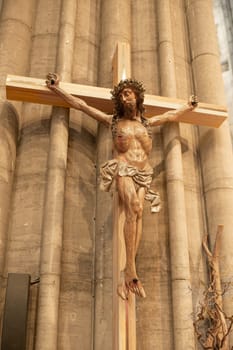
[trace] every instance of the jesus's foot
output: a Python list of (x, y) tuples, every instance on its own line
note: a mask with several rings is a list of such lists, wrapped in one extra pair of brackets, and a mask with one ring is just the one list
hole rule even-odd
[(145, 298), (146, 296), (146, 295), (145, 291), (141, 282), (138, 278), (133, 278), (135, 279), (129, 280), (126, 282), (125, 283), (127, 288), (133, 293), (140, 297)]
[(145, 298), (146, 296), (146, 294), (143, 287), (141, 282), (137, 279), (138, 280), (134, 279), (133, 281), (129, 281), (128, 283), (124, 282), (120, 283), (117, 288), (117, 292), (120, 297), (124, 300), (127, 300), (128, 298), (129, 292), (131, 292), (141, 297)]
[(128, 298), (129, 293), (131, 292), (138, 296), (145, 298), (146, 296), (142, 283), (140, 281), (137, 276), (133, 278), (131, 278), (129, 277), (133, 275), (131, 274), (127, 274), (125, 270), (125, 272), (121, 271), (120, 282), (118, 285), (117, 290), (118, 295), (124, 300), (127, 300)]
[(141, 297), (145, 298), (146, 296), (146, 294), (144, 290), (143, 286), (141, 282), (137, 276), (136, 273), (132, 273), (125, 270), (125, 284), (127, 288), (128, 289), (133, 293)]

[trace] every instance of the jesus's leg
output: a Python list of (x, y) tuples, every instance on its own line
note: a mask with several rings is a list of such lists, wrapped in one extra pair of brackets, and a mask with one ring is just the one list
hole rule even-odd
[[(125, 215), (124, 232), (125, 243), (126, 251), (126, 265), (124, 273), (125, 277), (125, 283), (126, 287), (132, 292), (140, 296), (145, 297), (145, 293), (140, 281), (137, 275), (136, 270), (135, 261), (136, 251), (138, 244), (138, 239), (140, 239), (141, 231), (137, 232), (137, 222), (139, 217), (141, 220), (142, 210), (142, 206), (135, 189), (135, 185), (131, 177), (118, 177), (117, 182), (118, 191), (122, 204)], [(139, 235), (137, 239), (137, 234)]]
[[(145, 188), (141, 187), (140, 187), (137, 192), (137, 198), (139, 202), (138, 204), (139, 206), (139, 210), (137, 211), (136, 228), (135, 246), (134, 253), (135, 255), (134, 262), (136, 257), (138, 249), (142, 234), (142, 217), (144, 202), (145, 192)], [(146, 297), (146, 295), (143, 287), (139, 279), (137, 281), (133, 279), (133, 283), (129, 281), (130, 285), (130, 290), (132, 291), (131, 287), (132, 288), (134, 289), (134, 293), (142, 297)]]
[(145, 188), (144, 187), (140, 187), (137, 193), (138, 198), (140, 207), (141, 209), (139, 213), (138, 212), (137, 221), (136, 232), (135, 249), (135, 256), (136, 256), (138, 249), (142, 234), (142, 214), (144, 203), (145, 192)]

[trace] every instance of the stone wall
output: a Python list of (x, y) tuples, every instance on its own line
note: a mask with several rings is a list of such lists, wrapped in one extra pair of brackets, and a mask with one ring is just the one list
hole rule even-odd
[(233, 28), (233, 4), (231, 0), (214, 0), (214, 15), (217, 31), (218, 40), (219, 44), (219, 48), (222, 70), (224, 85), (225, 89), (226, 99), (228, 110), (231, 135), (233, 141), (233, 67)]

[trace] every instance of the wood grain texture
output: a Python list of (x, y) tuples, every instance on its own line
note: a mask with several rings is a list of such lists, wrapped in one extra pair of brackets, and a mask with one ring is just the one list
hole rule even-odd
[[(12, 75), (8, 75), (6, 83), (6, 95), (8, 100), (11, 100), (61, 106), (62, 107), (69, 107), (67, 103), (46, 87), (45, 80), (41, 79), (26, 77)], [(60, 87), (74, 96), (78, 96), (86, 101), (90, 105), (103, 111), (109, 114), (112, 114), (113, 108), (113, 104), (111, 100), (110, 90), (105, 88), (61, 82)], [(199, 103), (199, 107), (194, 110), (196, 111), (189, 112), (179, 118), (180, 123), (181, 122), (198, 125), (218, 128), (227, 118), (227, 112), (224, 106), (215, 105), (203, 103)], [(170, 110), (176, 109), (187, 103), (187, 101), (183, 100), (151, 95), (145, 95), (144, 105), (146, 109), (145, 116), (150, 117), (164, 113)]]

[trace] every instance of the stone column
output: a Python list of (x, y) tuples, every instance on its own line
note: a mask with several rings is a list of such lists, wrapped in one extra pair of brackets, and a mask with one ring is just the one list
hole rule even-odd
[(72, 79), (72, 72), (74, 49), (75, 30), (76, 14), (76, 9), (77, 5), (76, 0), (62, 0), (61, 9), (59, 29), (59, 42), (57, 56), (56, 71), (59, 72), (60, 79), (61, 81), (70, 82)]
[(158, 66), (157, 43), (157, 32), (156, 28), (157, 24), (156, 13), (156, 2), (152, 0), (144, 0), (143, 2), (139, 0), (132, 1), (132, 76), (145, 84), (146, 92), (148, 94), (159, 94), (159, 83)]
[(37, 328), (36, 339), (36, 350), (57, 350), (57, 335), (58, 313), (58, 308), (60, 285), (60, 271), (63, 225), (63, 213), (65, 177), (67, 154), (68, 127), (67, 118), (59, 109), (54, 109), (50, 133), (50, 145), (48, 161), (47, 187), (45, 201), (41, 248), (40, 275), (40, 284), (38, 306)]
[[(172, 279), (172, 294), (173, 316), (174, 344), (174, 349), (181, 350), (194, 349), (194, 335), (192, 321), (192, 297), (190, 285), (190, 277), (189, 254), (184, 188), (184, 183), (182, 157), (179, 128), (179, 124), (171, 123), (164, 126), (164, 138), (165, 166), (167, 186), (170, 240), (171, 277)], [(171, 21), (170, 0), (162, 0), (157, 2), (158, 16), (159, 42), (160, 71), (161, 87), (161, 94), (166, 96), (175, 97), (177, 93), (176, 88), (176, 76), (174, 60), (174, 51)]]
[[(142, 238), (139, 247), (137, 258), (137, 271), (142, 282), (147, 296), (146, 299), (136, 298), (137, 340), (137, 348), (142, 349), (160, 349), (165, 348), (170, 349), (171, 339), (171, 310), (169, 277), (170, 273), (170, 269), (168, 249), (167, 218), (166, 204), (164, 184), (164, 173), (163, 148), (160, 128), (153, 128), (153, 147), (150, 157), (150, 163), (154, 169), (154, 177), (151, 186), (153, 190), (159, 191), (163, 205), (163, 208), (160, 213), (151, 213), (148, 201), (144, 202)], [(152, 94), (159, 95), (159, 78), (158, 55), (158, 42), (156, 1), (152, 0), (134, 0), (132, 4), (132, 76), (143, 82), (147, 94)]]
[(131, 37), (131, 7), (129, 2), (122, 0), (117, 1), (111, 0), (103, 0), (101, 10), (102, 17), (101, 36), (100, 56), (99, 65), (99, 85), (105, 87), (111, 88), (113, 80), (112, 73), (112, 61), (115, 51), (117, 42), (119, 41), (126, 42), (130, 43)]
[[(200, 256), (200, 248), (202, 245), (203, 232), (206, 232), (206, 226), (203, 200), (202, 181), (200, 160), (199, 153), (199, 147), (198, 126), (180, 122), (179, 126), (180, 138), (182, 153), (183, 172), (185, 196), (186, 219), (188, 235), (189, 251), (190, 270), (192, 293), (194, 313), (197, 309), (199, 298), (203, 290), (203, 284), (200, 284), (200, 280), (204, 281), (206, 277), (206, 269), (205, 258)], [(173, 41), (175, 68), (177, 77), (176, 82), (177, 98), (183, 98), (186, 102), (190, 95), (194, 93), (190, 55), (190, 51), (187, 42), (189, 41), (186, 16), (183, 0), (178, 0), (175, 2), (170, 2), (171, 21)]]
[(1, 45), (0, 68), (0, 86), (1, 96), (5, 96), (5, 82), (7, 74), (18, 74), (25, 75), (28, 68), (30, 48), (31, 46), (31, 41), (33, 18), (35, 4), (35, 0), (30, 1), (24, 0), (15, 2), (9, 1), (4, 1), (1, 11), (0, 26), (0, 39)]
[[(0, 104), (0, 155), (1, 153), (0, 162), (0, 287), (1, 285), (0, 294), (0, 315), (2, 315), (4, 300), (3, 285), (5, 288), (4, 276), (5, 258), (7, 247), (7, 237), (9, 221), (12, 192), (12, 187), (14, 176), (16, 157), (16, 150), (18, 138), (18, 116), (16, 110), (10, 103), (1, 101)], [(0, 316), (0, 330), (1, 328), (1, 322), (2, 318)]]
[[(222, 236), (220, 252), (220, 270), (222, 283), (232, 281), (232, 273), (233, 259), (232, 255), (233, 247), (232, 233), (233, 221), (233, 168), (232, 149), (230, 137), (229, 126), (226, 121), (218, 130), (204, 127), (200, 127), (200, 150), (204, 184), (204, 195), (205, 199), (208, 229), (210, 236), (210, 241), (212, 248), (214, 243), (218, 224), (224, 224), (224, 231)], [(196, 89), (199, 99), (204, 102), (223, 105), (225, 104), (225, 99), (218, 50), (216, 35), (216, 30), (213, 18), (212, 0), (201, 1), (195, 0), (191, 2), (186, 0), (186, 6), (190, 37), (190, 42), (192, 54), (192, 60)], [(233, 310), (232, 293), (226, 292), (224, 296), (224, 310), (229, 315), (233, 315)], [(231, 345), (233, 344), (233, 340), (231, 335)]]
[(28, 69), (29, 57), (31, 45), (32, 25), (34, 16), (35, 1), (22, 0), (17, 2), (5, 1), (0, 3), (0, 41), (1, 45), (0, 64), (0, 135), (0, 206), (0, 297), (0, 313), (2, 316), (2, 308), (4, 304), (4, 289), (6, 286), (7, 273), (9, 272), (8, 265), (9, 246), (7, 242), (9, 238), (9, 222), (12, 218), (12, 187), (15, 174), (16, 150), (21, 122), (21, 102), (9, 104), (5, 100), (5, 84), (7, 74), (14, 74), (25, 75)]
[[(40, 284), (38, 304), (39, 304), (37, 321), (36, 350), (52, 349), (57, 350), (58, 346), (58, 319), (60, 286), (62, 241), (64, 222), (64, 197), (68, 146), (69, 124), (69, 110), (64, 108), (53, 107), (50, 131), (50, 141), (48, 163), (47, 185), (45, 201), (42, 236), (40, 270)], [(73, 0), (63, 0), (61, 8), (59, 39), (56, 70), (60, 73), (61, 80), (70, 81), (72, 64), (74, 36), (74, 29), (76, 10), (76, 2)]]
[[(65, 196), (64, 223), (62, 258), (62, 270), (59, 312), (58, 350), (66, 350), (68, 343), (71, 349), (76, 348), (78, 344), (82, 344), (82, 350), (89, 350), (93, 345), (93, 324), (94, 294), (93, 290), (94, 278), (93, 274), (94, 266), (94, 253), (95, 245), (94, 241), (96, 193), (96, 121), (84, 113), (71, 108), (70, 115), (69, 144)], [(96, 85), (98, 65), (98, 47), (99, 5), (99, 1), (91, 0), (78, 0), (76, 9), (74, 48), (72, 59), (72, 82), (87, 85)], [(71, 28), (71, 19), (68, 24)]]
[[(112, 235), (113, 231), (112, 220), (112, 206), (113, 202), (109, 193), (104, 193), (97, 190), (96, 225), (96, 255), (95, 264), (96, 262), (95, 273), (96, 284), (95, 291), (96, 295), (95, 308), (95, 335), (94, 335), (96, 350), (107, 350), (112, 342), (112, 293), (116, 292), (112, 290)], [(103, 0), (101, 10), (102, 17), (101, 38), (100, 54), (99, 63), (99, 77), (98, 81), (100, 86), (112, 88), (113, 77), (112, 72), (112, 61), (117, 42), (122, 41), (130, 42), (131, 29), (130, 2), (122, 0), (117, 1), (113, 0)], [(97, 170), (101, 164), (112, 158), (112, 144), (110, 131), (104, 126), (100, 124), (97, 139), (98, 144), (97, 155)]]

